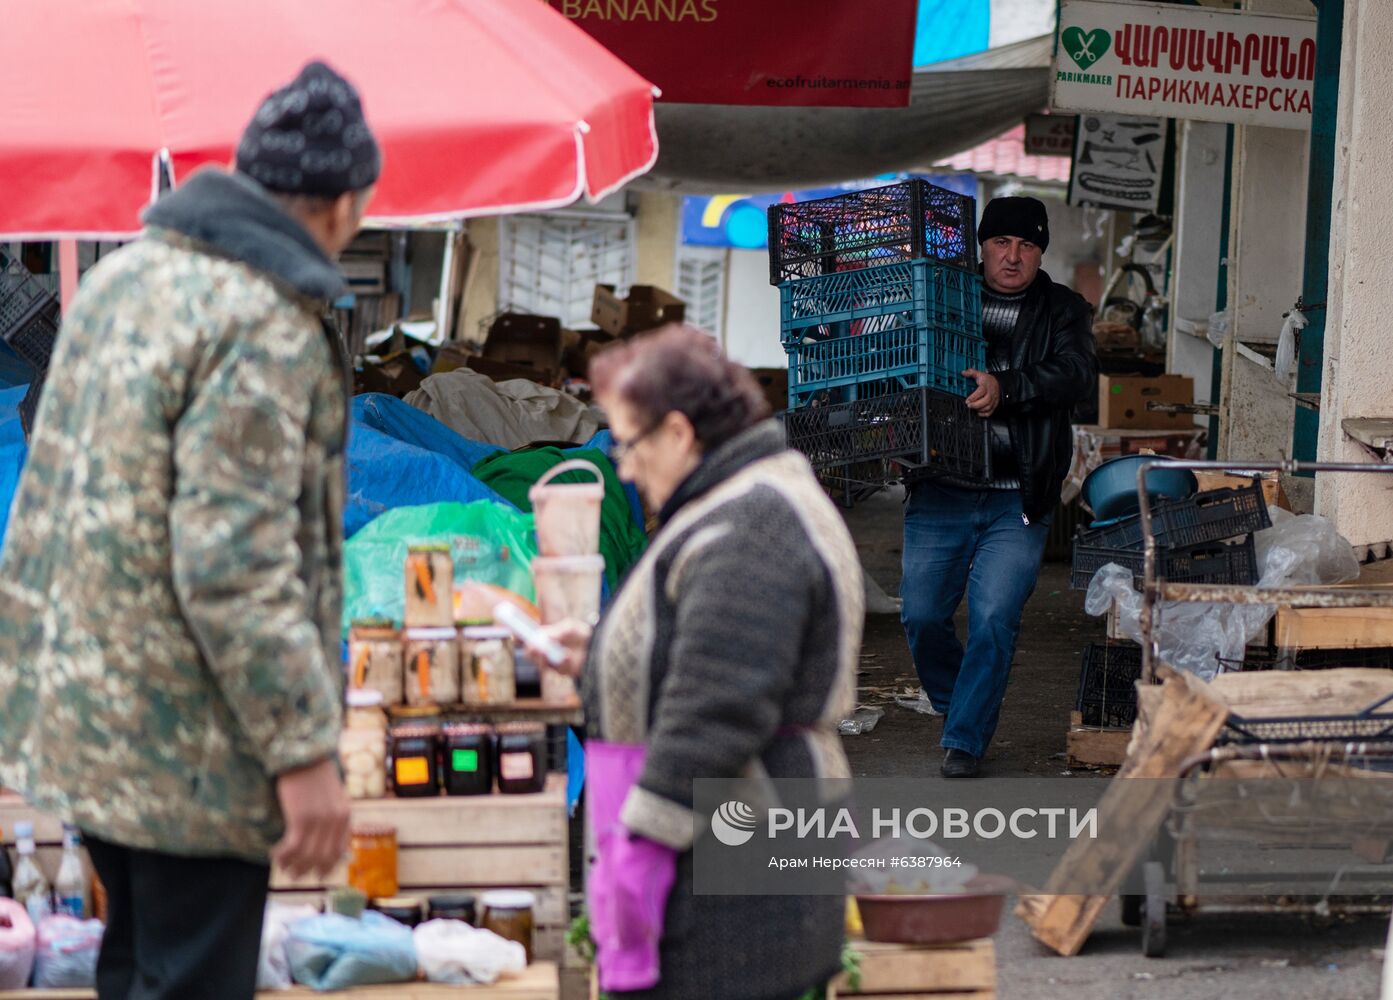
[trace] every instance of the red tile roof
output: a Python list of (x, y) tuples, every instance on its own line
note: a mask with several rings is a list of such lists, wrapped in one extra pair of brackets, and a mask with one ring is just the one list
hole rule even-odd
[(1027, 156), (1023, 148), (1024, 124), (1016, 126), (999, 136), (935, 165), (961, 171), (1009, 177), (1068, 183), (1071, 158), (1059, 156)]

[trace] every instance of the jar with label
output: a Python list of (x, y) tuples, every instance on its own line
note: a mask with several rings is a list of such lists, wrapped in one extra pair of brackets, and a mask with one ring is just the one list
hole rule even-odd
[(439, 790), (438, 761), (439, 729), (431, 726), (403, 726), (392, 729), (390, 735), (392, 789), (397, 797), (427, 797), (437, 795)]
[(532, 963), (533, 947), (535, 897), (532, 893), (520, 890), (495, 890), (483, 894), (480, 898), (480, 928), (491, 931), (508, 940), (523, 944), (528, 964)]
[(497, 728), (497, 766), (499, 791), (508, 794), (523, 794), (541, 792), (545, 787), (546, 776), (545, 759), (545, 727), (542, 723), (501, 723)]
[(403, 653), (400, 633), (388, 619), (363, 619), (353, 622), (349, 635), (349, 670), (348, 685), (350, 689), (374, 690), (381, 693), (383, 707), (391, 707), (402, 703), (404, 695), (403, 684)]
[(352, 828), (350, 834), (350, 854), (347, 876), (348, 884), (370, 897), (393, 897), (398, 890), (398, 849), (396, 828), (389, 825), (360, 825)]
[(449, 705), (460, 701), (460, 677), (458, 644), (454, 628), (412, 628), (404, 631), (405, 667), (405, 699), (408, 706)]
[(451, 723), (442, 729), (443, 751), (443, 784), (447, 795), (472, 795), (489, 794), (493, 791), (494, 777), (494, 734), (491, 726), (475, 723)]
[(421, 901), (415, 898), (403, 897), (374, 899), (371, 906), (380, 913), (413, 929), (421, 923), (423, 910)]
[(386, 764), (387, 718), (381, 707), (382, 695), (375, 690), (362, 689), (347, 691), (347, 710), (344, 730), (340, 733), (339, 754), (343, 768), (346, 790), (351, 799), (382, 798), (386, 792)]
[(405, 567), (405, 603), (404, 620), (407, 628), (426, 627), (452, 627), (455, 621), (454, 604), (453, 562), (449, 545), (444, 543), (409, 546)]
[(514, 647), (512, 635), (507, 629), (488, 627), (471, 627), (460, 630), (463, 703), (470, 706), (491, 706), (512, 704), (516, 699), (516, 680), (514, 666)]

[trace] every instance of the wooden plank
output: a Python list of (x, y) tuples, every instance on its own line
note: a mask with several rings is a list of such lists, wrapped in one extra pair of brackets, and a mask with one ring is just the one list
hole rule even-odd
[(950, 945), (922, 946), (856, 941), (851, 945), (861, 955), (859, 988), (853, 992), (844, 973), (833, 983), (839, 995), (938, 994), (950, 991), (969, 992), (994, 990), (996, 981), (994, 945), (990, 938)]
[[(977, 991), (953, 991), (945, 992), (939, 991), (911, 993), (883, 994), (875, 994), (875, 1000), (995, 1000), (996, 994), (994, 990), (979, 990)], [(861, 993), (851, 994), (833, 987), (828, 994), (829, 998), (866, 995)]]
[(1284, 608), (1278, 610), (1275, 620), (1275, 644), (1279, 650), (1310, 649), (1338, 649), (1393, 646), (1393, 608)]
[[(1378, 700), (1393, 695), (1393, 671), (1367, 668), (1339, 668), (1313, 671), (1264, 671), (1228, 673), (1217, 676), (1209, 687), (1227, 704), (1234, 715), (1249, 718), (1322, 715), (1345, 715), (1359, 712)], [(1393, 711), (1393, 705), (1384, 710)]]
[[(1210, 748), (1229, 711), (1222, 700), (1202, 680), (1163, 667), (1162, 697), (1148, 728), (1139, 732), (1135, 746), (1098, 804), (1099, 835), (1095, 840), (1078, 839), (1070, 846), (1040, 894), (1022, 896), (1016, 911), (1030, 926), (1035, 938), (1064, 955), (1075, 955), (1087, 939), (1102, 910), (1147, 849), (1153, 835), (1167, 816), (1171, 803), (1169, 796), (1159, 795), (1153, 782), (1131, 782), (1133, 778), (1175, 778), (1186, 758)], [(1067, 887), (1082, 884), (1099, 887), (1096, 895), (1067, 894)]]
[[(520, 884), (507, 887), (523, 889), (534, 894), (538, 901), (533, 915), (538, 926), (565, 926), (569, 924), (569, 891), (567, 885), (532, 885)], [(272, 890), (271, 901), (292, 905), (304, 904), (320, 906), (326, 902), (326, 890)], [(473, 885), (469, 886), (450, 885), (412, 888), (408, 894), (411, 898), (419, 898), (424, 902), (429, 896), (450, 894), (467, 893), (477, 896), (498, 887)]]
[(1077, 711), (1071, 713), (1071, 727), (1066, 736), (1067, 763), (1074, 766), (1120, 766), (1125, 758), (1132, 732), (1130, 728), (1087, 727), (1082, 724), (1082, 715)]
[[(469, 1000), (559, 1000), (559, 974), (556, 964), (549, 962), (536, 962), (519, 975), (505, 979), (491, 986), (453, 986), (420, 982), (356, 988), (335, 994), (353, 1000), (443, 1000), (465, 998)], [(0, 991), (0, 1000), (95, 1000), (95, 991), (88, 989)], [(322, 995), (304, 987), (296, 987), (289, 990), (260, 992), (256, 994), (258, 1000), (294, 1000)]]
[[(460, 885), (504, 887), (540, 884), (565, 884), (568, 878), (568, 855), (564, 845), (497, 845), (462, 848), (453, 846), (410, 848), (399, 850), (398, 880), (404, 892), (417, 887)], [(346, 883), (346, 861), (324, 878), (308, 876), (293, 880), (279, 869), (272, 870), (272, 889), (323, 889)]]

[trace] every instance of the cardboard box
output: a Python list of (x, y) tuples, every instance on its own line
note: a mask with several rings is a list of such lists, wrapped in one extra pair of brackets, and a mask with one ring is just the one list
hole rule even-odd
[(592, 321), (602, 330), (616, 337), (627, 336), (670, 323), (681, 322), (685, 317), (685, 303), (679, 298), (655, 286), (643, 285), (632, 285), (627, 298), (618, 297), (614, 285), (596, 285), (592, 307)]
[(784, 368), (769, 368), (765, 369), (749, 369), (752, 375), (759, 384), (773, 413), (782, 412), (788, 408), (788, 370)]
[[(1200, 492), (1222, 489), (1246, 487), (1251, 485), (1254, 477), (1211, 472), (1195, 472)], [(1292, 506), (1276, 473), (1260, 475), (1265, 503), (1270, 507), (1274, 506), (1290, 511)]]
[(556, 318), (517, 313), (504, 313), (496, 319), (490, 327), (483, 350), (483, 358), (510, 365), (534, 368), (541, 372), (553, 372), (560, 367), (563, 350), (563, 339), (560, 320)]
[(563, 367), (571, 376), (584, 379), (588, 377), (589, 364), (592, 358), (610, 344), (614, 343), (617, 338), (604, 331), (580, 331), (574, 344), (567, 347), (562, 359)]
[(1151, 378), (1099, 375), (1099, 425), (1105, 428), (1120, 429), (1189, 429), (1195, 426), (1193, 414), (1156, 412), (1147, 409), (1147, 402), (1172, 403), (1194, 403), (1193, 379), (1186, 376), (1164, 375)]

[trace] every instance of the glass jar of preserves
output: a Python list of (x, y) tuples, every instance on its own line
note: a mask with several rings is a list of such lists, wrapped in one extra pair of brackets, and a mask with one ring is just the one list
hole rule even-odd
[(443, 785), (447, 795), (473, 795), (488, 794), (493, 791), (494, 777), (494, 736), (492, 726), (475, 723), (451, 723), (442, 728), (443, 769)]
[(346, 790), (351, 799), (382, 798), (386, 792), (387, 718), (381, 707), (382, 697), (379, 692), (367, 689), (347, 691), (347, 710), (345, 724), (339, 740), (339, 756), (343, 767)]
[(498, 788), (504, 794), (523, 794), (541, 792), (546, 786), (546, 760), (545, 727), (542, 723), (501, 723), (497, 728), (497, 744), (496, 748)]
[(438, 795), (439, 789), (438, 758), (439, 731), (437, 727), (415, 725), (394, 727), (390, 733), (391, 763), (391, 782), (394, 794), (399, 797), (426, 797)]
[(460, 630), (463, 704), (470, 706), (491, 706), (512, 704), (516, 699), (516, 679), (514, 665), (514, 645), (511, 633), (506, 629), (490, 627), (470, 627)]
[(476, 904), (475, 897), (470, 894), (445, 894), (428, 897), (428, 919), (455, 919), (473, 925), (477, 924)]
[(447, 543), (410, 545), (405, 565), (405, 603), (404, 620), (407, 628), (428, 627), (452, 627), (454, 623), (454, 597), (453, 564), (450, 547)]
[(347, 874), (348, 884), (370, 898), (394, 896), (398, 890), (398, 849), (396, 828), (388, 825), (361, 825), (353, 827), (350, 833), (350, 855)]
[(520, 890), (497, 890), (484, 893), (480, 898), (480, 928), (492, 931), (507, 940), (515, 941), (523, 945), (528, 963), (532, 962), (535, 898), (532, 893)]
[(401, 898), (384, 898), (372, 900), (372, 908), (376, 910), (383, 915), (412, 928), (418, 926), (422, 920), (422, 905), (419, 899), (403, 897)]
[(405, 671), (405, 701), (408, 706), (449, 705), (457, 703), (460, 699), (459, 652), (455, 629), (451, 628), (412, 628), (404, 631)]
[(353, 622), (349, 635), (349, 667), (348, 688), (354, 689), (376, 690), (382, 695), (382, 706), (389, 707), (401, 704), (404, 696), (403, 681), (403, 653), (401, 635), (389, 619), (364, 619)]

